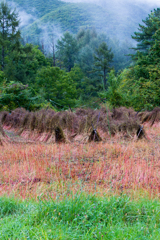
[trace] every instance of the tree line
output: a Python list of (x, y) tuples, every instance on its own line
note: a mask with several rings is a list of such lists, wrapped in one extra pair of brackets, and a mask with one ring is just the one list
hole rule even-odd
[[(124, 51), (116, 41), (107, 38), (106, 34), (98, 34), (95, 29), (80, 29), (78, 33), (74, 35), (69, 32), (65, 32), (61, 38), (54, 45), (54, 35), (51, 42), (51, 47), (52, 51), (46, 55), (43, 50), (43, 46), (36, 46), (33, 44), (24, 44), (19, 27), (20, 23), (17, 11), (9, 8), (6, 2), (1, 2), (0, 9), (0, 110), (11, 110), (18, 107), (23, 107), (29, 110), (34, 110), (47, 107), (51, 107), (57, 110), (83, 106), (90, 107), (99, 107), (98, 100), (103, 98), (106, 103), (112, 107), (122, 106), (133, 107), (137, 110), (146, 109), (151, 109), (156, 106), (159, 106), (160, 96), (159, 84), (160, 74), (159, 70), (160, 44), (160, 9), (156, 9), (143, 21), (144, 25), (139, 25), (139, 31), (132, 36), (138, 43), (136, 47), (130, 51), (128, 42), (128, 50)], [(130, 54), (130, 56), (124, 56)]]

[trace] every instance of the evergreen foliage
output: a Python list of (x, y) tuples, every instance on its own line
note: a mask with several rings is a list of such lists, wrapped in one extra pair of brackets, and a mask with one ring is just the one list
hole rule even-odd
[(13, 51), (7, 64), (4, 70), (6, 78), (10, 80), (11, 81), (21, 82), (24, 84), (34, 84), (37, 71), (43, 66), (47, 66), (49, 64), (46, 58), (42, 52), (37, 47), (30, 44), (26, 44), (25, 46), (21, 45), (19, 49), (19, 51)]
[(107, 81), (108, 86), (107, 91), (104, 91), (99, 94), (101, 98), (103, 98), (107, 100), (113, 108), (118, 107), (125, 105), (126, 105), (125, 101), (125, 97), (124, 97), (122, 92), (120, 90), (120, 86), (122, 79), (122, 74), (117, 76), (116, 75), (114, 70), (111, 70), (111, 72), (109, 74)]
[(138, 42), (137, 47), (136, 46), (135, 50), (139, 50), (142, 52), (147, 52), (152, 45), (154, 44), (155, 40), (154, 35), (156, 32), (160, 27), (160, 8), (156, 8), (158, 9), (154, 9), (154, 11), (149, 14), (149, 16), (142, 22), (146, 25), (143, 25), (139, 24), (139, 32), (136, 32), (134, 33), (135, 35), (131, 37), (134, 39)]
[(36, 83), (35, 87), (38, 92), (49, 102), (51, 102), (52, 105), (61, 109), (72, 107), (75, 105), (75, 100), (77, 96), (76, 87), (76, 83), (70, 78), (69, 74), (57, 67), (43, 67), (38, 71), (36, 79)]
[[(146, 21), (152, 23), (152, 25), (157, 27), (153, 29), (148, 24), (148, 27), (143, 27), (144, 31), (138, 35), (144, 37), (144, 41), (140, 39), (143, 52), (137, 51), (135, 55), (137, 60), (134, 66), (130, 67), (126, 73), (125, 79), (123, 80), (122, 85), (123, 92), (125, 92), (128, 99), (130, 103), (128, 104), (138, 110), (147, 109), (151, 110), (152, 109), (160, 104), (160, 64), (160, 31), (158, 27), (160, 24), (160, 18), (157, 17), (157, 14), (159, 14), (159, 8), (150, 14)], [(153, 30), (151, 34), (151, 28)], [(149, 36), (146, 34), (149, 33)]]
[(78, 51), (77, 42), (72, 35), (68, 32), (65, 32), (61, 40), (58, 40), (57, 45), (57, 51), (58, 57), (60, 61), (62, 66), (68, 71), (71, 71), (71, 69), (74, 65), (75, 61)]
[(0, 61), (1, 69), (4, 70), (6, 64), (8, 59), (10, 56), (10, 54), (18, 48), (20, 44), (20, 32), (18, 28), (19, 26), (18, 14), (14, 11), (11, 10), (6, 2), (2, 1), (0, 5), (0, 54)]
[[(79, 2), (75, 3), (67, 2), (56, 0), (50, 0), (46, 1), (40, 0), (14, 0), (18, 7), (25, 10), (26, 12), (35, 16), (35, 19), (27, 26), (23, 28), (24, 35), (29, 37), (33, 40), (37, 32), (37, 40), (41, 35), (41, 27), (48, 24), (53, 25), (60, 26), (62, 32), (69, 31), (73, 32), (75, 34), (83, 27), (87, 28), (95, 27), (99, 31), (107, 32), (110, 37), (122, 36), (123, 39), (130, 37), (136, 29), (138, 24), (141, 20), (147, 16), (147, 14), (151, 9), (151, 7), (146, 5), (140, 4), (140, 2), (137, 6), (134, 2), (128, 1), (125, 2), (125, 7), (127, 10), (124, 16), (123, 11), (124, 4), (116, 2), (105, 1), (102, 5), (94, 3), (88, 2)], [(121, 19), (121, 21), (118, 20)], [(39, 29), (39, 31), (36, 30)]]
[[(0, 77), (0, 109), (11, 110), (18, 107), (23, 107), (30, 110), (38, 109), (46, 106), (53, 107), (57, 109), (66, 109), (81, 106), (94, 107), (98, 107), (99, 97), (105, 99), (113, 107), (122, 106), (133, 107), (137, 110), (146, 109), (150, 109), (160, 105), (160, 52), (159, 48), (160, 44), (160, 8), (156, 9), (142, 22), (146, 25), (140, 25), (139, 32), (135, 32), (134, 38), (138, 43), (135, 54), (132, 54), (134, 63), (124, 55), (129, 53), (129, 50), (124, 51), (123, 44), (130, 46), (129, 42), (120, 43), (114, 39), (110, 39), (104, 34), (100, 34), (93, 28), (81, 28), (75, 36), (68, 31), (63, 34), (61, 38), (57, 41), (57, 45), (54, 45), (54, 39), (52, 39), (52, 56), (44, 55), (45, 51), (43, 46), (35, 46), (21, 41), (21, 34), (19, 30), (19, 22), (16, 10), (12, 11), (4, 1), (0, 6), (0, 62), (1, 66)], [(62, 4), (58, 1), (53, 1), (54, 8), (67, 6), (67, 2)], [(39, 4), (36, 0), (33, 4)], [(43, 7), (47, 14), (47, 8)], [(24, 4), (29, 4), (27, 0)], [(121, 69), (121, 73), (117, 71)]]
[(100, 48), (96, 49), (96, 54), (94, 55), (95, 63), (95, 67), (98, 68), (94, 70), (100, 72), (100, 76), (101, 76), (103, 80), (103, 84), (105, 90), (107, 86), (107, 74), (110, 68), (110, 64), (112, 61), (114, 55), (113, 54), (111, 51), (111, 49), (108, 49), (108, 47), (106, 43), (104, 42), (102, 42), (99, 47)]
[(43, 105), (40, 105), (41, 99), (41, 97), (37, 95), (38, 96), (34, 96), (34, 92), (33, 89), (29, 88), (28, 85), (24, 85), (21, 83), (16, 82), (18, 83), (12, 81), (12, 82), (3, 84), (3, 87), (0, 88), (0, 110), (12, 110), (21, 107), (25, 108), (29, 110), (35, 110), (41, 107)]
[(73, 3), (54, 0), (50, 0), (45, 2), (42, 0), (37, 0), (33, 1), (29, 0), (13, 0), (18, 4), (17, 6), (21, 9), (25, 9), (25, 11), (33, 16), (33, 18), (27, 26), (22, 27), (22, 35), (25, 39), (25, 42), (29, 42), (40, 45), (48, 52), (48, 40), (54, 31), (55, 37), (55, 43), (60, 35), (67, 31), (71, 32), (75, 34), (82, 28), (86, 29), (90, 29), (95, 28), (98, 33), (103, 32), (107, 34), (107, 39), (109, 36), (110, 40), (106, 43), (112, 50), (114, 54), (113, 64), (116, 71), (120, 70), (128, 66), (131, 62), (130, 58), (123, 55), (131, 54), (132, 52), (129, 48), (133, 47), (131, 43), (127, 43), (130, 37), (136, 29), (138, 24), (142, 18), (146, 17), (150, 7), (144, 6), (140, 4), (138, 6), (130, 2), (126, 2), (125, 7), (128, 11), (123, 16), (124, 7), (123, 3), (121, 4), (115, 4), (107, 1), (102, 5), (98, 5), (90, 3)]

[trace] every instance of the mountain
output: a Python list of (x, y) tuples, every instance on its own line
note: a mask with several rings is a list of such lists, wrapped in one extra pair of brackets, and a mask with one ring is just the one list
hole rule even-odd
[[(110, 1), (102, 1), (104, 0), (89, 2), (77, 2), (73, 3), (56, 0), (15, 0), (11, 2), (9, 0), (9, 4), (16, 7), (19, 11), (21, 19), (23, 23), (22, 28), (22, 33), (25, 39), (29, 39), (26, 41), (32, 41), (36, 42), (41, 40), (42, 38), (44, 42), (52, 32), (58, 38), (63, 32), (68, 31), (73, 33), (77, 33), (80, 28), (96, 28), (98, 32), (104, 32), (108, 36), (112, 38), (117, 38), (121, 40), (129, 39), (138, 28), (138, 24), (142, 23), (142, 19), (145, 19), (153, 8), (153, 5), (152, 7), (146, 4), (140, 4), (129, 1), (124, 0), (120, 2), (116, 0)], [(28, 15), (29, 21), (26, 19)]]

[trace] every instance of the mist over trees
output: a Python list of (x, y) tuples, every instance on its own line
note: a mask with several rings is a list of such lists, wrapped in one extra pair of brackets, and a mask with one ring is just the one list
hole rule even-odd
[(126, 73), (126, 78), (124, 84), (122, 88), (124, 93), (128, 94), (125, 96), (130, 100), (129, 105), (133, 107), (138, 110), (147, 109), (152, 109), (152, 108), (160, 105), (160, 57), (160, 9), (158, 8), (149, 14), (149, 16), (143, 21), (145, 25), (140, 25), (139, 32), (135, 32), (135, 34), (133, 37), (138, 43), (136, 49), (135, 47), (136, 53), (132, 57), (135, 62), (134, 66), (130, 67)]
[[(23, 107), (29, 110), (34, 110), (49, 107), (58, 110), (84, 106), (87, 107), (99, 107), (100, 99), (111, 107), (122, 106), (133, 107), (137, 110), (150, 109), (160, 104), (160, 75), (159, 71), (160, 67), (160, 52), (159, 48), (160, 40), (160, 9), (156, 9), (150, 13), (129, 40), (119, 41), (115, 38), (108, 37), (107, 32), (101, 33), (94, 28), (81, 27), (77, 33), (65, 32), (57, 39), (57, 35), (54, 34), (54, 27), (44, 35), (50, 38), (48, 42), (51, 51), (46, 51), (45, 42), (41, 41), (38, 45), (32, 44), (23, 39), (21, 33), (19, 26), (20, 23), (17, 12), (9, 7), (7, 3), (2, 2), (0, 6), (0, 62), (1, 66), (0, 77), (0, 110), (11, 110), (18, 107)], [(59, 4), (56, 0), (54, 4)]]

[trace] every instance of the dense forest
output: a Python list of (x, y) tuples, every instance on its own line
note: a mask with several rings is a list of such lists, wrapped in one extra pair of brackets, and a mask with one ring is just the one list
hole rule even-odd
[[(116, 31), (115, 27), (108, 29), (108, 19), (116, 26), (114, 17), (108, 10), (108, 18), (103, 17), (106, 13), (101, 6), (83, 3), (75, 4), (67, 3), (59, 1), (46, 1), (43, 5), (41, 1), (32, 1), (28, 0), (24, 1), (17, 0), (18, 6), (24, 6), (27, 13), (36, 12), (36, 20), (31, 18), (29, 24), (22, 26), (19, 17), (18, 11), (12, 7), (11, 3), (1, 2), (0, 11), (0, 109), (9, 111), (18, 107), (23, 107), (29, 110), (35, 110), (43, 108), (52, 108), (57, 110), (80, 107), (88, 107), (97, 108), (103, 103), (112, 108), (120, 106), (133, 107), (136, 111), (145, 110), (150, 110), (159, 105), (160, 99), (160, 60), (160, 8), (150, 11), (141, 24), (139, 11), (135, 12), (140, 23), (139, 28), (132, 34), (135, 23), (130, 17), (130, 31), (123, 32), (123, 39), (117, 40), (119, 35), (122, 30), (124, 22), (118, 25)], [(93, 24), (95, 20), (94, 15), (98, 18), (101, 14), (102, 19), (99, 25)], [(61, 24), (61, 29), (64, 32), (59, 32), (59, 24)], [(100, 24), (104, 27), (100, 30)], [(128, 34), (132, 35), (129, 40)]]

